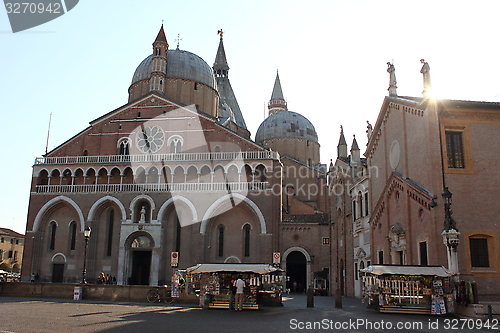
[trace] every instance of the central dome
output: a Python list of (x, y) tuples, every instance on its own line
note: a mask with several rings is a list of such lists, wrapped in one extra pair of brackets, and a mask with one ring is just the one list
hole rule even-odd
[(300, 138), (313, 141), (318, 143), (318, 137), (315, 129), (312, 123), (305, 117), (298, 113), (290, 111), (280, 111), (282, 112), (277, 112), (271, 115), (262, 122), (257, 131), (255, 138), (256, 143), (261, 143), (265, 140), (279, 138)]
[[(167, 51), (167, 65), (166, 78), (178, 78), (190, 80), (204, 84), (216, 90), (216, 82), (214, 77), (212, 68), (200, 57), (193, 53), (187, 51), (176, 49), (172, 49)], [(137, 82), (151, 78), (152, 66), (152, 60), (153, 56), (149, 55), (140, 63), (135, 72), (131, 84), (132, 85)]]

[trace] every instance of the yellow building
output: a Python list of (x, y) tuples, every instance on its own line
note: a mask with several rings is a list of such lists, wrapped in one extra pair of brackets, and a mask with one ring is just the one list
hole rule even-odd
[(22, 262), (23, 251), (24, 245), (24, 235), (16, 232), (12, 230), (5, 228), (0, 228), (0, 270), (15, 273), (20, 273)]

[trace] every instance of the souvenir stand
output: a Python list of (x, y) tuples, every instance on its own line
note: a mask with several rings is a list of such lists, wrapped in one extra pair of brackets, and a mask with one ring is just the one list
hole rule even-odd
[(391, 313), (408, 313), (440, 315), (449, 312), (454, 312), (454, 303), (453, 288), (450, 284), (450, 278), (451, 274), (443, 266), (414, 266), (406, 265), (402, 266), (392, 265), (372, 265), (359, 271), (369, 274), (362, 277), (363, 281), (364, 296), (368, 297), (371, 303), (378, 302), (380, 312)]
[(231, 281), (241, 275), (246, 284), (243, 306), (244, 309), (259, 309), (260, 305), (270, 303), (276, 305), (275, 302), (281, 304), (281, 299), (283, 280), (282, 269), (266, 264), (199, 264), (186, 269), (187, 276), (187, 280), (192, 282), (192, 291), (199, 293), (200, 306), (212, 308), (229, 308), (230, 292)]

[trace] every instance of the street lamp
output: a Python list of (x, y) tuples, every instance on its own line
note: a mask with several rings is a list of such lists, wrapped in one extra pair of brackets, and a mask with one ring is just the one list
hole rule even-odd
[(448, 187), (445, 187), (442, 196), (445, 202), (444, 205), (445, 212), (444, 229), (441, 234), (443, 238), (443, 242), (447, 247), (448, 262), (448, 266), (449, 270), (453, 273), (458, 273), (458, 264), (457, 249), (459, 242), (459, 238), (460, 234), (456, 227), (456, 223), (452, 216), (453, 213), (451, 209), (452, 200), (452, 193), (448, 189)]
[(83, 267), (82, 276), (82, 284), (87, 284), (86, 277), (86, 270), (87, 252), (88, 244), (91, 232), (91, 228), (88, 226), (87, 226), (84, 231), (85, 246), (84, 257)]

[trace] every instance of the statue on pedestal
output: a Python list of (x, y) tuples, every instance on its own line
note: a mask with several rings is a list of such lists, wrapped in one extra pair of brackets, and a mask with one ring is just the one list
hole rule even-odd
[(140, 218), (139, 222), (141, 223), (145, 223), (146, 221), (146, 210), (144, 205), (143, 205), (140, 212)]
[(369, 141), (371, 137), (373, 132), (373, 128), (369, 121), (367, 121), (367, 127), (366, 134), (367, 132), (368, 141)]
[(387, 62), (388, 67), (386, 71), (390, 73), (390, 84), (388, 89), (390, 97), (391, 96), (397, 96), (397, 82), (395, 74), (395, 69), (393, 64), (389, 62)]
[(428, 97), (428, 94), (431, 88), (430, 68), (429, 64), (423, 59), (420, 60), (420, 61), (423, 65), (420, 71), (423, 75), (423, 77), (424, 89), (422, 93), (423, 93), (424, 97)]

